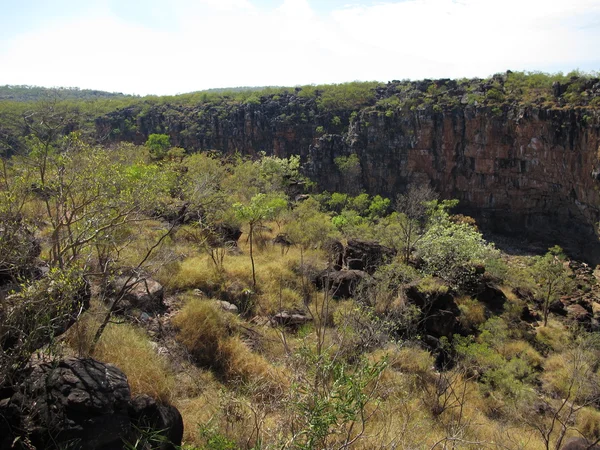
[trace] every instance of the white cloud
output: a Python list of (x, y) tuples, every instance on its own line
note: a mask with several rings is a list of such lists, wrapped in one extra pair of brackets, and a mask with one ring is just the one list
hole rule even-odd
[(316, 12), (307, 0), (285, 0), (266, 13), (247, 0), (173, 0), (170, 7), (174, 8), (177, 22), (168, 33), (129, 23), (102, 9), (78, 21), (64, 22), (5, 42), (0, 54), (4, 69), (0, 72), (0, 84), (67, 85), (144, 94), (185, 92), (212, 87), (248, 85), (288, 85), (377, 79), (382, 81), (405, 78), (483, 76), (508, 69), (541, 69), (552, 67), (574, 68), (582, 64), (592, 63), (600, 37), (600, 0), (413, 0), (341, 8), (326, 14)]

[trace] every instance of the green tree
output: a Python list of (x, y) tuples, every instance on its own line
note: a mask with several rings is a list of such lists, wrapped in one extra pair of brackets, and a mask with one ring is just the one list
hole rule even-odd
[(396, 202), (395, 208), (398, 213), (402, 214), (403, 220), (398, 221), (399, 228), (403, 243), (403, 250), (404, 262), (408, 263), (413, 248), (423, 236), (424, 229), (427, 222), (429, 208), (428, 203), (436, 199), (437, 195), (428, 185), (418, 186), (414, 185), (410, 185), (406, 193), (398, 196)]
[(263, 221), (275, 218), (279, 214), (287, 207), (287, 202), (281, 195), (269, 195), (261, 193), (254, 196), (248, 204), (237, 203), (232, 206), (238, 219), (248, 224), (249, 228), (249, 249), (252, 269), (253, 289), (256, 290), (256, 276), (253, 249), (253, 243), (255, 227)]
[(157, 160), (161, 160), (166, 156), (168, 151), (170, 147), (170, 139), (168, 135), (164, 134), (150, 134), (145, 144), (149, 150), (151, 158)]
[(548, 249), (548, 252), (543, 256), (537, 257), (533, 265), (532, 270), (533, 277), (537, 285), (537, 294), (543, 299), (543, 306), (544, 326), (547, 326), (548, 317), (550, 304), (566, 291), (570, 285), (570, 280), (568, 276), (568, 271), (565, 265), (566, 258), (561, 247), (555, 246)]
[(493, 245), (487, 243), (475, 227), (467, 223), (456, 223), (450, 220), (450, 216), (447, 211), (448, 206), (457, 203), (444, 201), (440, 203), (436, 201), (431, 204), (430, 223), (426, 231), (417, 244), (417, 252), (424, 262), (426, 271), (433, 275), (437, 275), (451, 285), (459, 286), (468, 281), (475, 272), (475, 266), (484, 262), (489, 256), (495, 252)]

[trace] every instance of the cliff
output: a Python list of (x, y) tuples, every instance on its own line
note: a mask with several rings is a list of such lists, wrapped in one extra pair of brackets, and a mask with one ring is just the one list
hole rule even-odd
[(299, 88), (240, 101), (223, 96), (219, 100), (186, 104), (161, 103), (137, 105), (110, 113), (95, 120), (98, 139), (123, 140), (144, 143), (149, 133), (168, 133), (173, 145), (184, 147), (189, 151), (210, 150), (251, 155), (261, 151), (283, 157), (300, 154), (307, 173), (324, 189), (332, 191), (345, 188), (344, 175), (338, 168), (335, 158), (356, 154), (360, 162), (360, 176), (354, 182), (369, 193), (392, 197), (405, 190), (409, 183), (431, 183), (445, 198), (459, 198), (463, 211), (476, 217), (484, 230), (530, 237), (565, 246), (573, 252), (592, 259), (597, 252), (597, 226), (600, 216), (600, 80), (573, 77), (565, 82), (525, 89), (522, 81), (511, 79), (510, 73), (486, 80), (395, 82), (370, 88), (372, 95), (337, 97), (316, 90), (307, 95)]

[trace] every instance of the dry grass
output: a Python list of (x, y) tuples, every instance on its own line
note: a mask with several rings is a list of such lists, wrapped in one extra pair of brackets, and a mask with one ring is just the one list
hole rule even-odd
[(167, 359), (159, 355), (149, 340), (145, 332), (129, 324), (110, 324), (105, 330), (93, 356), (102, 361), (116, 365), (127, 375), (132, 395), (146, 394), (165, 402), (169, 402), (172, 398), (171, 394), (174, 382), (174, 378), (169, 366)]
[(224, 315), (211, 300), (193, 299), (188, 301), (181, 311), (171, 321), (177, 331), (176, 338), (186, 349), (198, 365), (205, 367), (221, 369), (221, 362), (220, 347), (223, 341), (227, 338), (229, 333)]
[(475, 299), (465, 296), (455, 299), (461, 313), (459, 319), (462, 325), (467, 329), (474, 330), (486, 321), (486, 310), (484, 304)]

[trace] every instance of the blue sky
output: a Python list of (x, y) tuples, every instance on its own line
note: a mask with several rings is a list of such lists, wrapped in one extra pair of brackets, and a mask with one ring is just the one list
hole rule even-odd
[(587, 71), (600, 70), (600, 0), (290, 0), (0, 0), (0, 84), (26, 84), (48, 86), (73, 86), (139, 94), (173, 94), (217, 87), (238, 86), (317, 84), (358, 80), (378, 80), (484, 76), (507, 70), (569, 71), (577, 68)]

